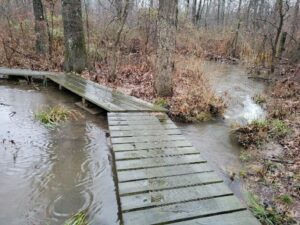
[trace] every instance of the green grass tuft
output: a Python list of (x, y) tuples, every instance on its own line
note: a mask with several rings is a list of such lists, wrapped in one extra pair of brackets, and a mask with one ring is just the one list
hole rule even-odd
[(154, 105), (166, 108), (168, 107), (168, 103), (166, 99), (162, 98), (157, 98), (154, 103)]
[(89, 225), (88, 220), (87, 222), (87, 217), (86, 213), (82, 212), (79, 212), (74, 215), (63, 224), (66, 225)]
[(290, 195), (286, 194), (285, 194), (283, 195), (282, 195), (278, 197), (281, 202), (287, 205), (289, 205), (293, 204), (294, 200), (293, 199)]
[(59, 123), (67, 121), (70, 117), (74, 119), (77, 119), (81, 114), (74, 110), (70, 110), (65, 107), (61, 105), (56, 105), (58, 106), (51, 107), (47, 107), (35, 113), (35, 118), (47, 126), (52, 127), (57, 126)]

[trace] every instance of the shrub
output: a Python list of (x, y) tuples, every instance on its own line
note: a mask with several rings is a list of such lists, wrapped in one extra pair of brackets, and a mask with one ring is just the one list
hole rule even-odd
[(237, 125), (232, 131), (232, 133), (234, 137), (237, 141), (238, 143), (247, 148), (251, 146), (252, 145), (257, 145), (255, 146), (262, 144), (269, 138), (282, 138), (287, 135), (290, 131), (290, 129), (286, 123), (282, 120), (276, 119), (270, 119), (268, 120), (256, 120), (244, 126)]

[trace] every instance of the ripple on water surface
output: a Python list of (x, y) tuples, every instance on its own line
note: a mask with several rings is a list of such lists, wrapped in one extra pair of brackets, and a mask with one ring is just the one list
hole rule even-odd
[(115, 188), (112, 177), (111, 166), (109, 160), (109, 152), (106, 142), (104, 130), (106, 123), (104, 118), (87, 115), (83, 112), (85, 118), (75, 121), (67, 122), (58, 128), (50, 131), (34, 119), (33, 112), (37, 111), (42, 105), (55, 105), (60, 102), (72, 108), (75, 101), (75, 97), (63, 92), (59, 92), (55, 89), (49, 88), (40, 92), (31, 90), (29, 86), (23, 87), (5, 84), (0, 86), (1, 97), (0, 102), (10, 106), (0, 105), (0, 217), (1, 223), (14, 225), (25, 224), (62, 224), (65, 220), (78, 211), (86, 211), (91, 224), (118, 224), (117, 205), (115, 194)]

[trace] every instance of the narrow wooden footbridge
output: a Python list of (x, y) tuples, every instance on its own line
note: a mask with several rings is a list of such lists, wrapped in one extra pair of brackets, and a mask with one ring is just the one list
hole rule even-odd
[(121, 224), (128, 225), (171, 224), (184, 225), (192, 225), (196, 224), (207, 225), (259, 225), (259, 223), (212, 169), (207, 164), (206, 160), (201, 157), (201, 153), (191, 145), (165, 113), (165, 109), (87, 80), (76, 75), (44, 72), (35, 72), (28, 70), (20, 70), (0, 68), (0, 74), (12, 76), (43, 76), (90, 102), (108, 111), (108, 120), (117, 180), (118, 195), (121, 213)]

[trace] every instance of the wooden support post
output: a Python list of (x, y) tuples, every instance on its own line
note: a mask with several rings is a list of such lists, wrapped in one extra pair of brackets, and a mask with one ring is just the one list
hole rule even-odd
[(43, 86), (47, 87), (47, 78), (48, 77), (44, 76), (43, 81)]
[(87, 107), (86, 99), (84, 98), (82, 98), (82, 105), (85, 107)]
[(62, 90), (62, 85), (59, 85), (59, 90)]

